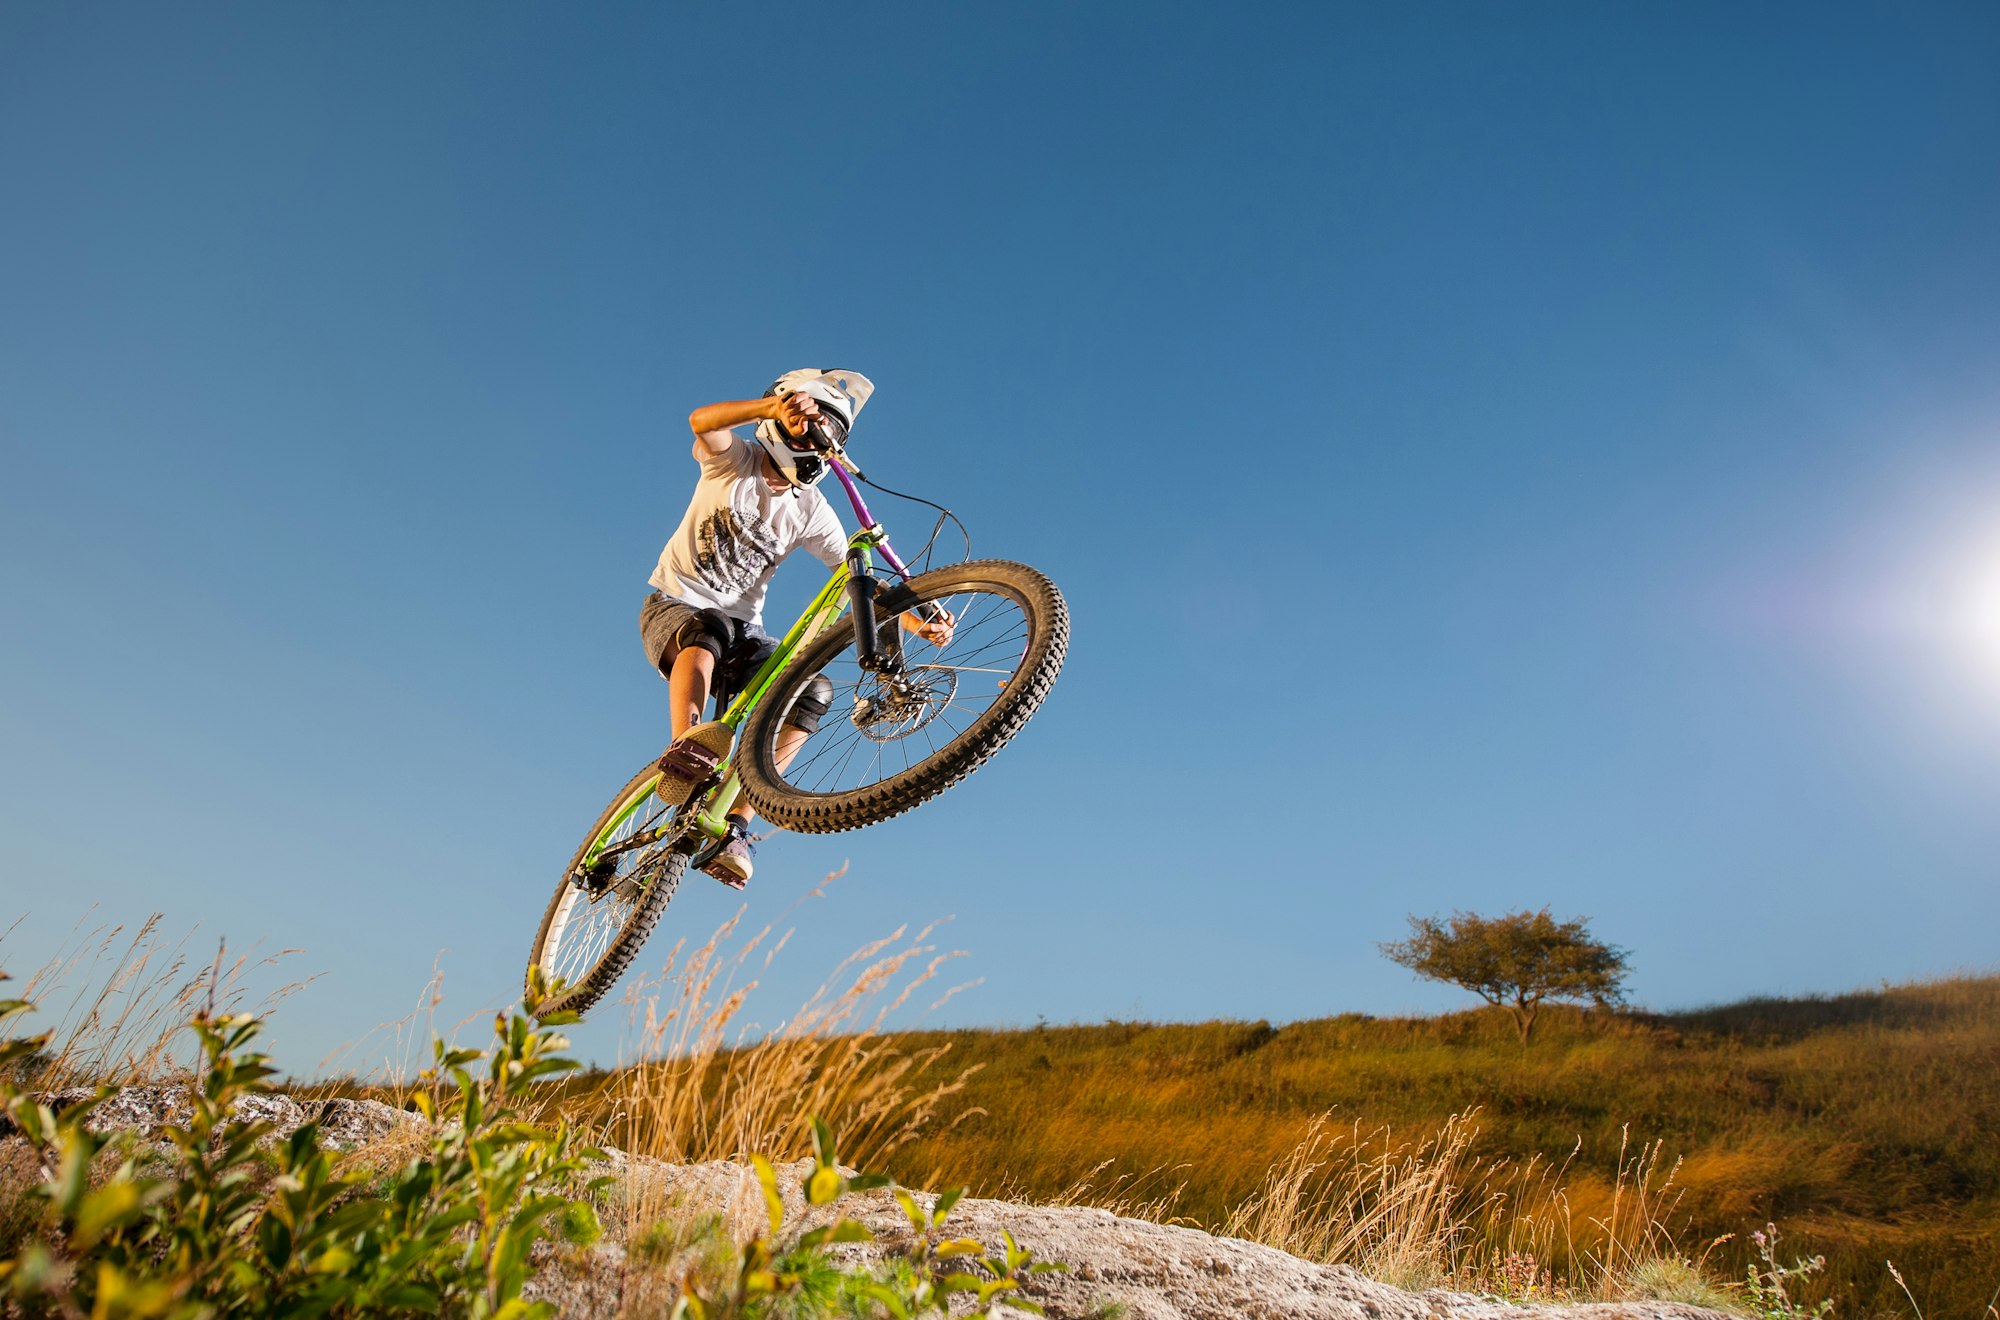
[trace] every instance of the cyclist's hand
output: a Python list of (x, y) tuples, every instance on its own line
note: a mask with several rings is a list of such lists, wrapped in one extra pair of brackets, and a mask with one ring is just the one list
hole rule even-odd
[(926, 619), (914, 613), (905, 613), (902, 617), (903, 626), (909, 631), (940, 647), (947, 645), (951, 641), (956, 620), (951, 614), (940, 606), (932, 605), (931, 609), (935, 617)]
[(800, 436), (805, 433), (810, 422), (819, 416), (817, 401), (807, 395), (791, 394), (774, 399), (775, 410), (773, 415), (792, 436)]

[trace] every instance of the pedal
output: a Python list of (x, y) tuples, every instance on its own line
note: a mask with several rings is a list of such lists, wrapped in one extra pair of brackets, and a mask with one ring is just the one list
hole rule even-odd
[(747, 881), (706, 871), (707, 864), (721, 853), (728, 843), (730, 835), (726, 833), (721, 836), (710, 838), (691, 854), (687, 866), (689, 871), (701, 871), (728, 887), (738, 891), (747, 889)]
[(659, 763), (663, 772), (677, 778), (697, 781), (707, 778), (720, 763), (721, 757), (707, 748), (692, 744), (676, 743), (664, 753)]
[(719, 721), (711, 721), (695, 726), (668, 748), (658, 763), (662, 777), (654, 792), (661, 802), (674, 807), (683, 806), (712, 778), (733, 747), (734, 733), (730, 726)]
[(688, 870), (700, 870), (720, 852), (727, 842), (727, 834), (710, 838), (691, 853), (688, 864)]

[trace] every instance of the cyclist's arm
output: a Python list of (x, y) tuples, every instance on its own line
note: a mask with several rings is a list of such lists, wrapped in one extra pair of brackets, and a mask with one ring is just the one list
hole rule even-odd
[(714, 403), (697, 409), (688, 416), (689, 425), (695, 436), (693, 454), (697, 461), (710, 457), (719, 457), (729, 452), (736, 439), (731, 428), (751, 422), (769, 419), (781, 420), (795, 435), (803, 432), (806, 420), (817, 413), (816, 404), (807, 396), (786, 396)]
[(695, 436), (693, 454), (697, 461), (710, 457), (719, 457), (728, 453), (735, 440), (732, 427), (775, 416), (777, 399), (720, 402), (698, 408), (689, 415), (688, 422)]

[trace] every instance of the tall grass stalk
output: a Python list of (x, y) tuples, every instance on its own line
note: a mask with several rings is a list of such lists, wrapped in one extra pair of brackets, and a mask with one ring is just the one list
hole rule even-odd
[[(294, 1085), (288, 1089), (298, 1098), (365, 1097), (407, 1109), (420, 1082), (420, 1073), (429, 1062), (424, 1053), (435, 1039), (457, 1040), (461, 1031), (476, 1021), (491, 1019), (493, 1008), (478, 1009), (441, 1031), (436, 1017), (444, 1001), (444, 974), (440, 952), (412, 1008), (400, 1018), (382, 1022), (356, 1040), (343, 1044), (322, 1058), (315, 1080)], [(377, 1054), (379, 1058), (371, 1065), (357, 1068), (357, 1061)]]
[[(1052, 1195), (1037, 1195), (1010, 1177), (1003, 1180), (996, 1199), (1063, 1207), (1080, 1206), (1106, 1210), (1118, 1216), (1162, 1224), (1198, 1225), (1176, 1212), (1188, 1185), (1186, 1176), (1192, 1165), (1160, 1166), (1139, 1174), (1120, 1173), (1104, 1178), (1117, 1161), (1107, 1157)], [(936, 1185), (942, 1180), (933, 1176), (924, 1185)]]
[[(173, 939), (164, 932), (164, 916), (156, 911), (130, 931), (123, 923), (86, 929), (81, 923), (51, 959), (26, 977), (20, 997), (54, 1008), (49, 1043), (30, 1064), (36, 1087), (47, 1089), (90, 1084), (141, 1084), (190, 1076), (199, 1052), (182, 1028), (198, 1011), (218, 1016), (241, 1012), (255, 982), (299, 950), (286, 949), (262, 956), (252, 952), (230, 956), (220, 941), (213, 958), (199, 959), (191, 949), (195, 929)], [(254, 1014), (264, 1018), (309, 980), (293, 980), (266, 991), (257, 999)]]
[(1437, 1130), (1416, 1139), (1399, 1139), (1389, 1127), (1336, 1126), (1330, 1113), (1311, 1120), (1297, 1145), (1273, 1166), (1262, 1187), (1230, 1215), (1223, 1232), (1272, 1245), (1309, 1259), (1350, 1265), (1376, 1279), (1413, 1289), (1443, 1285), (1618, 1300), (1656, 1296), (1668, 1278), (1698, 1289), (1714, 1244), (1692, 1258), (1679, 1244), (1675, 1166), (1662, 1169), (1662, 1144), (1622, 1145), (1616, 1175), (1608, 1186), (1589, 1175), (1569, 1177), (1570, 1159), (1553, 1165), (1537, 1156), (1521, 1163), (1477, 1155), (1477, 1109), (1450, 1116)]
[(1438, 1286), (1455, 1274), (1474, 1226), (1503, 1194), (1489, 1185), (1492, 1169), (1472, 1153), (1475, 1111), (1451, 1116), (1439, 1130), (1416, 1141), (1397, 1140), (1388, 1127), (1365, 1133), (1358, 1122), (1339, 1128), (1328, 1113), (1314, 1118), (1294, 1150), (1274, 1165), (1262, 1188), (1235, 1210), (1224, 1227), (1225, 1234), (1264, 1242), (1308, 1259), (1349, 1264), (1370, 1276), (1405, 1288)]
[[(1622, 1125), (1617, 1174), (1608, 1211), (1588, 1217), (1593, 1231), (1579, 1257), (1588, 1273), (1586, 1285), (1595, 1295), (1613, 1300), (1629, 1296), (1634, 1275), (1655, 1260), (1681, 1258), (1675, 1226), (1681, 1193), (1673, 1184), (1681, 1164), (1678, 1159), (1662, 1173), (1663, 1142), (1642, 1143), (1636, 1153), (1630, 1146), (1629, 1125)], [(1561, 1198), (1566, 1211), (1569, 1197)]]

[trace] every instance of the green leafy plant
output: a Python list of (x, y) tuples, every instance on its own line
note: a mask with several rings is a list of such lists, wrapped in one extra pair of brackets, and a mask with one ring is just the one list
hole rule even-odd
[[(244, 1102), (270, 1092), (270, 1062), (252, 1048), (261, 1025), (250, 1015), (201, 1013), (192, 1021), (202, 1060), (186, 1121), (159, 1129), (166, 1164), (128, 1133), (93, 1134), (85, 1121), (113, 1093), (109, 1088), (59, 1113), (12, 1083), (0, 1083), (0, 1105), (34, 1152), (45, 1177), (32, 1191), (42, 1211), (20, 1253), (0, 1264), (0, 1291), (21, 1315), (186, 1320), (222, 1315), (336, 1317), (450, 1313), (494, 1320), (537, 1320), (554, 1308), (522, 1299), (531, 1247), (550, 1235), (586, 1244), (600, 1232), (592, 1206), (572, 1193), (596, 1190), (609, 1179), (587, 1180), (587, 1160), (600, 1152), (578, 1148), (565, 1125), (552, 1130), (523, 1121), (518, 1109), (538, 1080), (577, 1066), (559, 1055), (565, 1038), (519, 1014), (496, 1017), (493, 1047), (477, 1052), (434, 1042), (435, 1062), (414, 1100), (433, 1130), (427, 1147), (378, 1184), (365, 1172), (340, 1170), (310, 1123), (278, 1142), (269, 1123), (241, 1117)], [(0, 1069), (46, 1045), (46, 1036), (0, 1042)], [(22, 1000), (0, 1001), (0, 1027), (10, 1027), (30, 1006)]]

